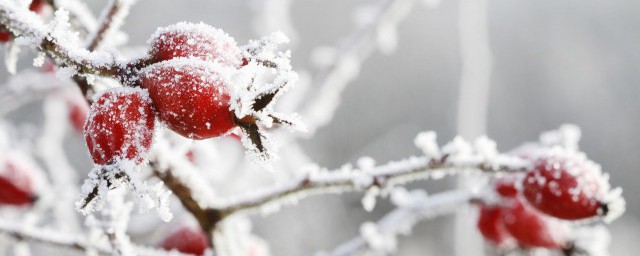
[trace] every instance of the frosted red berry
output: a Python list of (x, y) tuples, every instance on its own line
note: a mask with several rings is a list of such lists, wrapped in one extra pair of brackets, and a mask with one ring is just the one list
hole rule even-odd
[(24, 166), (22, 166), (17, 162), (10, 158), (8, 158), (3, 161), (0, 172), (0, 204), (16, 205), (17, 206), (28, 205), (34, 202), (36, 198), (34, 191), (33, 193), (31, 178), (28, 176)]
[(242, 64), (242, 52), (233, 38), (223, 31), (202, 23), (198, 24), (182, 22), (167, 27), (161, 28), (155, 33), (149, 41), (151, 48), (149, 53), (155, 61), (163, 61), (183, 57), (188, 58), (193, 57), (204, 61), (217, 62), (226, 65), (237, 67)]
[(543, 215), (524, 203), (519, 197), (510, 201), (511, 205), (503, 207), (501, 211), (504, 225), (511, 236), (516, 239), (519, 245), (526, 248), (539, 247), (554, 249), (558, 249), (563, 248), (566, 244), (565, 232), (560, 223), (556, 222), (550, 218)]
[(491, 206), (481, 205), (477, 225), (478, 229), (485, 239), (497, 248), (501, 250), (506, 250), (515, 247), (516, 243), (514, 239), (508, 231), (505, 226), (502, 214), (503, 209), (499, 206)]
[(530, 204), (540, 211), (557, 218), (569, 220), (575, 220), (593, 217), (599, 214), (603, 205), (601, 200), (609, 186), (607, 178), (602, 175), (599, 167), (582, 156), (584, 155), (559, 153), (543, 156), (535, 162), (533, 169), (528, 171), (522, 183), (524, 196)]
[(180, 252), (185, 253), (197, 255), (203, 255), (208, 245), (206, 235), (201, 231), (186, 227), (178, 229), (165, 238), (161, 245), (165, 250), (176, 250)]
[(78, 98), (68, 99), (68, 118), (71, 125), (77, 132), (83, 132), (84, 126), (89, 114), (90, 108), (87, 102), (83, 99)]
[(147, 89), (161, 120), (172, 130), (183, 136), (194, 139), (205, 139), (220, 136), (226, 134), (232, 129), (237, 126), (234, 114), (230, 107), (230, 96), (226, 81), (220, 73), (219, 65), (204, 62), (191, 59), (175, 59), (151, 65), (142, 72), (142, 86)]
[(100, 165), (109, 164), (122, 159), (131, 160), (138, 164), (142, 162), (151, 144), (153, 135), (155, 115), (146, 91), (141, 89), (125, 88), (121, 88), (103, 93), (91, 107), (91, 112), (85, 126), (85, 139), (94, 162)]

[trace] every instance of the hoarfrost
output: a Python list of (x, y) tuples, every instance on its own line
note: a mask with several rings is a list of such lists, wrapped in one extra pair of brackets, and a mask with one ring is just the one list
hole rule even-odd
[(436, 133), (432, 131), (428, 131), (426, 132), (422, 132), (418, 134), (414, 140), (414, 144), (420, 149), (421, 149), (425, 156), (430, 159), (440, 159), (442, 156), (442, 154), (436, 140), (437, 138)]

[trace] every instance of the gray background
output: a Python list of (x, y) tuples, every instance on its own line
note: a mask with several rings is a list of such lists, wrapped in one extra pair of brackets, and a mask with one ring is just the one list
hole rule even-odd
[[(640, 122), (640, 51), (636, 50), (640, 42), (640, 2), (632, 0), (607, 1), (597, 0), (489, 0), (490, 36), (495, 65), (492, 78), (488, 122), (488, 135), (497, 141), (500, 150), (507, 150), (527, 140), (535, 140), (541, 131), (555, 128), (564, 123), (574, 123), (583, 128), (582, 149), (612, 175), (612, 184), (623, 186), (629, 212), (611, 226), (614, 239), (612, 255), (636, 255), (640, 248), (640, 202), (637, 170), (640, 165), (640, 139), (637, 135)], [(428, 9), (417, 5), (401, 25), (399, 32), (399, 50), (392, 56), (375, 54), (362, 68), (360, 77), (346, 89), (341, 106), (332, 123), (318, 132), (316, 137), (303, 142), (304, 148), (321, 165), (333, 168), (364, 155), (373, 156), (379, 163), (418, 153), (411, 142), (416, 133), (423, 130), (436, 130), (442, 143), (454, 137), (457, 92), (460, 73), (460, 62), (457, 23), (457, 1), (444, 1), (437, 9)], [(256, 233), (270, 242), (274, 255), (298, 255), (332, 247), (357, 234), (361, 221), (379, 219), (390, 207), (383, 202), (373, 213), (365, 213), (360, 204), (361, 195), (315, 197), (268, 217), (254, 217)], [(143, 45), (157, 27), (181, 21), (202, 21), (224, 29), (241, 43), (257, 37), (252, 26), (253, 16), (247, 1), (233, 0), (198, 1), (141, 0), (132, 10), (124, 30), (130, 34), (130, 44)], [(333, 44), (352, 29), (352, 10), (359, 5), (373, 2), (361, 0), (300, 0), (293, 3), (292, 17), (300, 38), (293, 52), (294, 67), (310, 69), (309, 60), (310, 51), (317, 46)], [(452, 255), (450, 217), (417, 225), (413, 237), (401, 239), (399, 255)], [(428, 182), (412, 184), (434, 192), (444, 189), (447, 182)], [(106, 1), (87, 1), (96, 9)], [(7, 74), (4, 70), (0, 72), (0, 81), (6, 81)], [(31, 61), (26, 59), (21, 62), (27, 66)]]

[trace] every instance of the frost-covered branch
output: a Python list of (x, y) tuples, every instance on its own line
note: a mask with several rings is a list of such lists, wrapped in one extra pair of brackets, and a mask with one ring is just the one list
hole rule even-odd
[(81, 73), (101, 75), (114, 75), (118, 68), (118, 65), (113, 56), (104, 52), (90, 52), (81, 47), (76, 47), (77, 43), (70, 39), (66, 33), (70, 33), (65, 25), (68, 21), (68, 12), (59, 10), (55, 13), (59, 20), (58, 24), (60, 27), (51, 29), (46, 26), (35, 13), (23, 9), (14, 2), (7, 0), (0, 0), (0, 23), (4, 25), (17, 39), (15, 40), (34, 46), (62, 64), (72, 68)]
[[(112, 249), (106, 244), (101, 244), (97, 245), (92, 243), (91, 244), (86, 240), (86, 236), (80, 235), (59, 233), (59, 231), (33, 227), (28, 227), (27, 225), (20, 223), (15, 223), (4, 220), (0, 220), (0, 234), (19, 240), (63, 248), (82, 251), (93, 251), (101, 255), (112, 255)], [(158, 256), (169, 255), (173, 256), (190, 255), (172, 251), (171, 252), (137, 245), (133, 247), (138, 255)]]
[(216, 225), (222, 218), (218, 210), (201, 207), (199, 203), (194, 199), (192, 190), (181, 180), (173, 175), (172, 170), (164, 170), (160, 171), (161, 169), (157, 162), (153, 161), (149, 163), (153, 170), (153, 174), (164, 182), (164, 183), (178, 198), (182, 204), (194, 217), (198, 222), (211, 241), (212, 232)]
[(129, 63), (108, 52), (98, 51), (90, 51), (84, 48), (79, 38), (69, 30), (69, 13), (64, 10), (57, 10), (53, 21), (48, 26), (34, 13), (24, 9), (12, 1), (6, 0), (0, 0), (0, 21), (16, 38), (16, 43), (33, 47), (46, 54), (62, 66), (68, 76), (79, 75), (94, 75), (111, 77), (117, 79), (126, 85), (135, 86), (134, 79), (130, 77), (137, 69), (146, 64), (143, 60), (135, 61)]
[(62, 8), (69, 11), (70, 20), (71, 24), (83, 34), (85, 35), (97, 27), (98, 23), (96, 19), (92, 14), (91, 10), (84, 1), (76, 0), (47, 0), (46, 2), (56, 10)]
[[(135, 0), (112, 0), (103, 12), (99, 27), (88, 37), (87, 42), (88, 42), (87, 49), (89, 51), (93, 51), (99, 48), (102, 43), (109, 35), (117, 31), (120, 26), (124, 23), (124, 19), (128, 14), (131, 7), (134, 4)], [(91, 92), (96, 91), (88, 81), (86, 77), (78, 76), (74, 76), (73, 78), (80, 88), (85, 97), (89, 96)]]
[(405, 194), (398, 197), (402, 198), (391, 198), (398, 207), (386, 215), (376, 223), (366, 222), (361, 227), (361, 236), (355, 238), (338, 246), (338, 247), (328, 254), (333, 256), (352, 255), (365, 255), (369, 251), (381, 252), (381, 255), (387, 255), (395, 252), (397, 248), (397, 237), (401, 235), (409, 236), (414, 225), (421, 221), (428, 220), (445, 214), (449, 214), (461, 207), (477, 200), (474, 194), (464, 190), (443, 192), (432, 196), (428, 196), (422, 191), (408, 193), (403, 190), (394, 194)]
[(226, 202), (217, 204), (215, 208), (221, 210), (225, 216), (238, 211), (257, 210), (263, 213), (268, 213), (278, 210), (280, 205), (294, 203), (301, 199), (311, 195), (368, 190), (374, 188), (383, 189), (389, 189), (397, 185), (428, 178), (438, 179), (448, 174), (454, 174), (467, 171), (498, 172), (517, 172), (526, 170), (528, 163), (516, 157), (498, 154), (495, 148), (495, 143), (484, 137), (477, 139), (473, 147), (459, 137), (455, 139), (440, 150), (435, 143), (435, 134), (429, 132), (418, 136), (416, 143), (425, 151), (426, 156), (409, 158), (374, 167), (372, 163), (361, 165), (358, 169), (354, 169), (349, 166), (333, 171), (321, 170), (317, 168), (305, 171), (301, 177), (283, 184), (277, 185), (252, 194), (230, 199)]
[(104, 11), (101, 18), (100, 25), (96, 31), (91, 35), (87, 49), (90, 51), (97, 49), (108, 34), (118, 30), (119, 27), (122, 26), (124, 18), (127, 16), (131, 7), (135, 2), (135, 0), (111, 0), (109, 5)]
[[(50, 230), (23, 227), (19, 225), (4, 220), (0, 220), (0, 233), (15, 238), (13, 239), (22, 240), (38, 243), (79, 250), (87, 250), (88, 245), (85, 240), (78, 236), (66, 235), (56, 231)], [(96, 248), (101, 254), (109, 254), (109, 249), (104, 247)]]
[(316, 49), (316, 62), (321, 62), (325, 67), (314, 79), (314, 88), (320, 88), (311, 95), (315, 95), (301, 111), (302, 115), (307, 123), (310, 132), (305, 135), (311, 136), (318, 127), (323, 126), (329, 123), (340, 102), (340, 95), (347, 85), (357, 77), (362, 62), (370, 56), (377, 45), (382, 51), (390, 52), (395, 49), (396, 31), (399, 23), (411, 9), (416, 0), (383, 0), (374, 8), (368, 8), (362, 17), (358, 17), (361, 25), (336, 47), (322, 48)]

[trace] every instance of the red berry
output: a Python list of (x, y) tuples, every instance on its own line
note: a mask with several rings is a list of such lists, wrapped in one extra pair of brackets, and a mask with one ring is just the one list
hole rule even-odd
[(192, 57), (207, 61), (215, 61), (227, 65), (237, 67), (242, 64), (242, 53), (240, 49), (236, 44), (235, 40), (222, 30), (210, 26), (202, 23), (197, 24), (182, 22), (167, 27), (161, 28), (155, 33), (149, 41), (151, 45), (150, 55), (157, 61), (162, 61), (182, 57)]
[(179, 252), (198, 255), (203, 255), (208, 245), (207, 238), (205, 234), (201, 231), (192, 229), (192, 228), (185, 227), (179, 229), (171, 234), (163, 241), (161, 246), (166, 250), (178, 250)]
[(9, 158), (4, 161), (2, 168), (0, 171), (0, 204), (19, 205), (27, 205), (33, 203), (36, 198), (35, 194), (33, 193), (31, 180), (23, 166)]
[(520, 192), (519, 187), (518, 189), (519, 182), (522, 178), (522, 176), (517, 174), (508, 174), (504, 176), (496, 179), (495, 179), (493, 184), (495, 188), (497, 193), (501, 196), (507, 198), (512, 198), (517, 196)]
[(132, 160), (139, 164), (144, 160), (144, 156), (150, 147), (153, 135), (155, 118), (151, 102), (148, 97), (146, 91), (141, 89), (125, 88), (115, 89), (102, 94), (92, 106), (89, 118), (85, 125), (85, 139), (94, 163), (101, 165), (108, 164), (123, 159)]
[(503, 221), (502, 214), (503, 209), (499, 206), (495, 206), (493, 207), (481, 205), (480, 208), (480, 212), (477, 224), (477, 226), (484, 238), (490, 242), (500, 250), (507, 250), (513, 248), (516, 244), (514, 239), (507, 230)]
[(11, 33), (10, 33), (7, 31), (0, 25), (0, 43), (5, 43), (10, 41), (12, 37)]
[(565, 246), (566, 242), (564, 237), (565, 231), (561, 223), (555, 222), (550, 218), (543, 215), (527, 205), (523, 203), (522, 199), (518, 198), (511, 201), (511, 206), (505, 206), (502, 210), (502, 216), (504, 224), (511, 236), (516, 239), (519, 245), (523, 247), (542, 247), (546, 248), (559, 249)]
[(596, 216), (603, 205), (601, 200), (609, 186), (606, 177), (602, 175), (599, 166), (586, 159), (583, 155), (563, 152), (559, 153), (556, 152), (543, 156), (537, 160), (532, 170), (528, 171), (523, 181), (523, 193), (528, 202), (537, 209), (556, 218), (571, 220), (583, 219)]
[(46, 2), (39, 0), (36, 0), (32, 1), (29, 7), (29, 11), (30, 10), (37, 13), (42, 13), (47, 4)]
[(82, 132), (87, 119), (89, 114), (90, 108), (87, 102), (83, 98), (77, 97), (78, 98), (70, 99), (68, 101), (69, 113), (68, 117), (71, 124), (74, 129), (78, 132)]
[(194, 139), (205, 139), (224, 135), (236, 126), (234, 113), (230, 109), (230, 96), (228, 92), (227, 83), (219, 71), (220, 66), (192, 59), (175, 59), (151, 65), (142, 72), (142, 86), (148, 89), (151, 98), (159, 114), (159, 118), (172, 130), (183, 136)]

